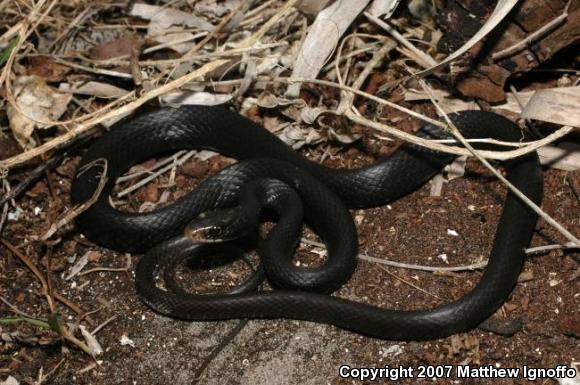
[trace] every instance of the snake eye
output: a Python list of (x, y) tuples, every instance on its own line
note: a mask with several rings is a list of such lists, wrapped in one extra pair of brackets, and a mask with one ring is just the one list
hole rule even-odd
[(223, 233), (223, 229), (219, 226), (212, 226), (206, 229), (206, 235), (208, 239), (215, 240), (220, 240), (222, 237)]

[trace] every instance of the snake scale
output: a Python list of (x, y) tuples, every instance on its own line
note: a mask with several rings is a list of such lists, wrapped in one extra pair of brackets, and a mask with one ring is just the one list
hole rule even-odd
[[(182, 106), (178, 108), (163, 108), (140, 114), (119, 124), (94, 142), (83, 156), (79, 170), (99, 158), (107, 159), (108, 181), (96, 202), (77, 218), (77, 225), (88, 238), (101, 245), (115, 250), (140, 253), (147, 252), (139, 261), (136, 271), (137, 293), (148, 305), (161, 314), (186, 320), (220, 320), (236, 318), (285, 318), (326, 323), (367, 335), (394, 340), (422, 340), (439, 338), (474, 328), (497, 310), (508, 298), (515, 284), (524, 259), (524, 249), (529, 244), (537, 219), (536, 214), (509, 191), (506, 197), (487, 266), (478, 284), (464, 296), (448, 304), (426, 310), (403, 311), (385, 309), (329, 295), (348, 280), (355, 268), (358, 246), (355, 227), (347, 208), (366, 208), (385, 204), (416, 190), (455, 157), (406, 143), (390, 157), (369, 166), (357, 169), (330, 169), (306, 159), (261, 126), (223, 107)], [(243, 187), (254, 179), (275, 179), (295, 190), (301, 199), (305, 221), (312, 226), (328, 247), (327, 262), (318, 268), (298, 267), (287, 261), (276, 268), (278, 278), (267, 275), (274, 289), (262, 291), (255, 290), (203, 296), (159, 289), (153, 282), (159, 266), (171, 255), (197, 250), (203, 252), (205, 246), (195, 245), (182, 234), (189, 221), (203, 213), (236, 205)], [(112, 208), (109, 199), (115, 180), (136, 163), (173, 151), (193, 149), (211, 149), (240, 160), (201, 183), (197, 189), (165, 207), (146, 213), (129, 213)], [(493, 138), (505, 141), (521, 141), (521, 130), (512, 122), (494, 113), (477, 111), (464, 111), (449, 116), (466, 138)], [(534, 202), (541, 203), (543, 180), (537, 154), (532, 153), (504, 162), (507, 178)], [(91, 198), (98, 184), (100, 168), (90, 167), (76, 175), (72, 185), (71, 198), (73, 205), (85, 202)], [(436, 126), (426, 124), (417, 135), (426, 138), (448, 138), (448, 134)], [(291, 248), (296, 245), (295, 232), (282, 229), (275, 236)], [(490, 144), (480, 144), (478, 148), (497, 149)]]

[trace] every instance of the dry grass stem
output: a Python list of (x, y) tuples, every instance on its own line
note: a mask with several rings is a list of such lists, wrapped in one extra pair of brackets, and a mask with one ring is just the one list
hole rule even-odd
[(52, 224), (49, 228), (40, 238), (41, 241), (45, 242), (49, 239), (62, 227), (70, 223), (79, 215), (85, 211), (96, 202), (108, 180), (107, 174), (108, 166), (107, 160), (100, 158), (86, 165), (83, 171), (81, 169), (81, 173), (87, 170), (88, 168), (101, 166), (102, 169), (97, 186), (90, 199), (66, 212), (59, 220)]
[(422, 288), (407, 280), (406, 280), (391, 272), (385, 267), (384, 266), (379, 264), (378, 267), (384, 271), (389, 275), (403, 283), (423, 293), (438, 299), (442, 298)]
[(207, 64), (192, 72), (155, 89), (145, 93), (140, 97), (114, 110), (109, 111), (82, 122), (64, 134), (57, 137), (33, 149), (0, 162), (0, 170), (5, 169), (10, 169), (34, 158), (68, 142), (77, 136), (87, 131), (96, 125), (113, 118), (128, 114), (144, 104), (148, 101), (178, 88), (190, 82), (207, 74), (228, 62), (227, 60), (218, 60)]
[(197, 151), (193, 150), (186, 153), (182, 157), (178, 158), (174, 158), (173, 157), (174, 161), (155, 172), (131, 186), (123, 190), (116, 195), (120, 198), (138, 189), (154, 179), (177, 166), (181, 165), (193, 156), (194, 156)]
[[(467, 265), (446, 267), (448, 266), (441, 267), (412, 264), (398, 262), (372, 256), (363, 253), (359, 253), (357, 258), (370, 262), (382, 264), (398, 268), (430, 272), (455, 272), (479, 270), (484, 268), (487, 264), (487, 261), (479, 262)], [(326, 249), (325, 244), (318, 242), (309, 240), (305, 238), (301, 238), (301, 243), (324, 249)]]
[(126, 259), (126, 265), (123, 267), (118, 268), (104, 267), (98, 267), (86, 270), (77, 274), (79, 276), (81, 276), (98, 272), (121, 272), (128, 271), (131, 267), (131, 256), (127, 254)]
[(418, 64), (425, 68), (429, 68), (437, 65), (438, 63), (430, 56), (416, 47), (408, 40), (402, 35), (394, 28), (384, 21), (375, 16), (374, 16), (367, 12), (364, 12), (365, 17), (382, 28), (390, 34), (394, 39), (400, 43), (410, 51)]
[[(399, 139), (437, 151), (458, 155), (463, 155), (474, 156), (469, 150), (450, 146), (446, 146), (435, 141), (419, 138), (413, 135), (406, 133), (391, 126), (369, 120), (355, 113), (351, 110), (347, 110), (344, 115), (355, 123), (372, 128), (391, 135)], [(446, 128), (446, 124), (386, 100), (348, 86), (340, 85), (336, 83), (328, 81), (316, 79), (292, 78), (277, 78), (277, 81), (309, 83), (333, 87), (348, 91), (376, 102), (396, 109), (405, 112), (410, 115), (421, 120), (439, 127)], [(479, 151), (479, 155), (489, 159), (505, 160), (517, 157), (532, 152), (545, 145), (549, 144), (573, 131), (574, 127), (564, 126), (553, 133), (540, 140), (529, 142), (527, 146), (509, 151)]]

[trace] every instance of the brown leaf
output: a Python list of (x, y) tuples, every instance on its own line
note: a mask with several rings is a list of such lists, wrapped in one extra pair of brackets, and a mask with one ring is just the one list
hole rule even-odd
[(158, 201), (159, 197), (159, 189), (157, 184), (155, 183), (151, 183), (146, 186), (146, 187), (142, 195), (142, 199), (146, 202), (150, 202), (153, 203)]
[(47, 85), (43, 78), (36, 76), (20, 76), (15, 79), (14, 84), (14, 91), (16, 102), (16, 106), (9, 104), (6, 109), (7, 114), (12, 132), (15, 138), (24, 150), (37, 146), (32, 136), (34, 130), (40, 128), (47, 128), (51, 126), (42, 122), (51, 122), (61, 117), (66, 110), (69, 102), (72, 98), (72, 94), (60, 92)]
[(315, 15), (319, 13), (323, 9), (330, 3), (330, 0), (301, 0), (296, 6), (300, 11), (306, 14)]
[(89, 262), (91, 262), (96, 263), (100, 261), (102, 255), (101, 254), (99, 251), (89, 251), (87, 254), (87, 258)]
[(474, 74), (470, 77), (467, 77), (457, 84), (457, 88), (464, 96), (483, 99), (489, 102), (501, 102), (505, 100), (505, 95), (502, 87), (497, 85), (488, 78), (479, 74)]
[(204, 176), (209, 170), (209, 166), (204, 162), (195, 161), (186, 163), (179, 168), (179, 171), (185, 175), (196, 178), (200, 178)]
[(106, 60), (123, 56), (130, 55), (133, 51), (143, 44), (143, 40), (141, 37), (133, 35), (129, 35), (114, 40), (97, 45), (90, 49), (89, 54), (90, 58), (97, 60)]
[(45, 56), (34, 56), (29, 59), (29, 65), (27, 68), (27, 75), (35, 75), (39, 77), (43, 78), (48, 82), (58, 82), (64, 80), (65, 76), (71, 71), (71, 68), (57, 63), (50, 58)]

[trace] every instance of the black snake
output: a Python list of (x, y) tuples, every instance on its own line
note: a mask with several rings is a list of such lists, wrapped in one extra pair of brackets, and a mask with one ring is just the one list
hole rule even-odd
[[(165, 108), (142, 114), (123, 122), (94, 142), (83, 157), (80, 168), (99, 158), (107, 158), (109, 179), (97, 201), (77, 219), (77, 224), (88, 238), (111, 249), (133, 252), (148, 252), (138, 263), (136, 274), (137, 292), (148, 305), (162, 314), (187, 320), (219, 320), (235, 318), (288, 318), (326, 323), (365, 334), (387, 339), (418, 340), (439, 338), (471, 329), (495, 312), (510, 295), (524, 260), (524, 249), (530, 241), (536, 222), (536, 214), (511, 193), (507, 195), (487, 267), (479, 283), (465, 296), (444, 306), (418, 311), (393, 311), (351, 301), (326, 294), (339, 288), (355, 270), (357, 249), (356, 229), (346, 208), (364, 208), (385, 204), (417, 189), (455, 157), (407, 144), (388, 158), (367, 167), (351, 170), (329, 169), (304, 158), (258, 124), (222, 107), (183, 106), (175, 109)], [(291, 249), (281, 251), (271, 245), (272, 252), (280, 252), (287, 257), (277, 257), (281, 265), (266, 269), (274, 290), (266, 291), (247, 290), (221, 295), (198, 296), (180, 291), (166, 291), (156, 287), (153, 282), (160, 265), (172, 254), (183, 255), (182, 248), (194, 253), (209, 254), (205, 246), (194, 245), (180, 234), (190, 221), (204, 212), (235, 206), (245, 185), (255, 179), (276, 179), (295, 190), (301, 196), (305, 221), (313, 227), (328, 247), (328, 261), (319, 268), (295, 267), (289, 260), (297, 242), (295, 230), (277, 229), (277, 245)], [(207, 148), (232, 156), (240, 161), (206, 180), (195, 190), (170, 205), (149, 213), (128, 213), (112, 208), (109, 199), (115, 180), (136, 163), (172, 151), (191, 148)], [(465, 111), (450, 116), (466, 138), (493, 138), (506, 141), (521, 141), (521, 131), (515, 124), (496, 114), (477, 111)], [(532, 153), (504, 162), (508, 180), (535, 202), (540, 204), (542, 197), (542, 175), (537, 155)], [(76, 175), (72, 188), (72, 204), (88, 201), (98, 185), (100, 168), (93, 167)], [(438, 127), (427, 125), (417, 135), (426, 138), (445, 138), (450, 136)], [(477, 148), (496, 149), (488, 143)], [(279, 206), (292, 208), (291, 203)]]

